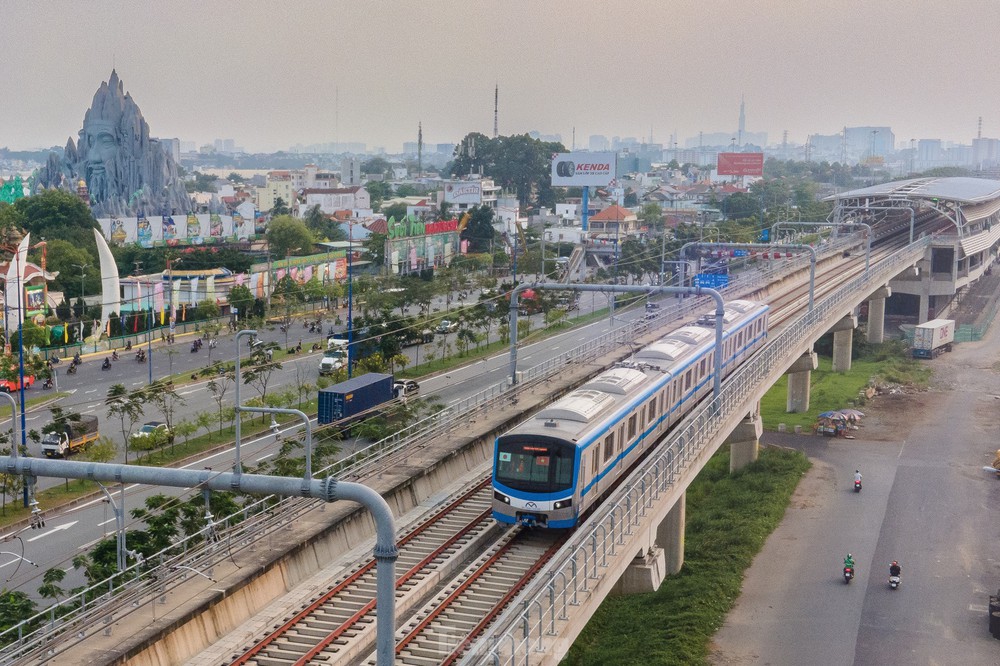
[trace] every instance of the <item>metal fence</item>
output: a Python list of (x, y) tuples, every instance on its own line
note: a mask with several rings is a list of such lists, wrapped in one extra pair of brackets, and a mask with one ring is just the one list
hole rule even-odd
[(728, 377), (719, 396), (703, 403), (676, 428), (574, 535), (508, 608), (482, 639), (476, 642), (461, 664), (529, 664), (538, 660), (550, 641), (559, 640), (558, 629), (574, 611), (594, 593), (598, 581), (607, 577), (609, 562), (617, 557), (631, 559), (637, 551), (633, 540), (650, 527), (645, 521), (659, 502), (677, 498), (692, 480), (701, 464), (719, 447), (737, 423), (749, 413), (751, 406), (808, 346), (808, 341), (817, 339), (842, 314), (846, 305), (852, 307), (922, 255), (930, 239), (925, 237), (836, 291), (775, 336), (755, 357)]

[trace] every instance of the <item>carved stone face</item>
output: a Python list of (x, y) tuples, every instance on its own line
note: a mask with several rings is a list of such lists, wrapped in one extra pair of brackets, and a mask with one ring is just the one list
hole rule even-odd
[(84, 125), (83, 132), (83, 149), (81, 153), (84, 158), (88, 175), (103, 175), (106, 170), (106, 163), (112, 161), (119, 149), (111, 124), (103, 121), (93, 121)]

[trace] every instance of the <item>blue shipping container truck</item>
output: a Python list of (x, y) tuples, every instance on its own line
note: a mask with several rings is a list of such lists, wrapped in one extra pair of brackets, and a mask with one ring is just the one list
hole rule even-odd
[(318, 424), (327, 424), (349, 418), (393, 399), (393, 375), (378, 373), (368, 373), (320, 390), (318, 397)]

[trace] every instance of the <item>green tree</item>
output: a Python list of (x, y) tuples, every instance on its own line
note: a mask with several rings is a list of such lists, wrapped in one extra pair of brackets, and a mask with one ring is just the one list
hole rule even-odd
[(123, 440), (125, 444), (125, 463), (128, 464), (128, 458), (129, 444), (135, 425), (143, 414), (143, 404), (145, 397), (145, 391), (130, 391), (120, 382), (109, 386), (105, 401), (107, 417), (119, 420)]
[(144, 392), (144, 403), (153, 405), (162, 415), (168, 431), (173, 432), (174, 417), (179, 406), (185, 404), (184, 399), (176, 393), (172, 381), (160, 379), (147, 387)]
[(247, 286), (243, 285), (237, 285), (230, 290), (228, 298), (230, 305), (236, 308), (240, 319), (245, 319), (250, 313), (255, 297)]
[(189, 438), (197, 431), (198, 427), (197, 425), (187, 420), (183, 420), (176, 424), (175, 429), (175, 434), (184, 437), (185, 444), (189, 443)]
[(387, 206), (383, 206), (381, 212), (387, 219), (393, 218), (398, 221), (406, 217), (407, 211), (407, 205), (403, 202), (398, 203)]
[(381, 203), (392, 194), (391, 187), (383, 181), (369, 181), (365, 183), (365, 190), (369, 193), (370, 203), (373, 210), (380, 211)]
[(223, 409), (225, 402), (225, 396), (229, 388), (234, 385), (235, 380), (235, 376), (233, 372), (226, 372), (221, 375), (209, 381), (207, 386), (218, 406), (219, 422), (219, 432), (221, 435), (223, 420)]
[[(37, 612), (37, 606), (26, 593), (19, 591), (11, 591), (4, 588), (0, 593), (0, 631), (5, 631), (30, 618)], [(26, 626), (23, 631), (26, 635), (33, 630), (35, 626)]]
[(286, 216), (290, 214), (290, 209), (282, 197), (276, 197), (274, 205), (270, 211), (272, 218), (278, 216)]
[[(24, 480), (23, 475), (6, 473), (7, 472), (0, 473), (0, 500), (2, 500), (2, 505), (0, 505), (0, 515), (6, 515), (6, 504), (8, 497), (14, 500), (22, 493)], [(0, 454), (5, 456), (10, 455), (12, 450), (9, 445), (0, 450)], [(5, 439), (10, 439), (5, 434)]]
[(66, 594), (59, 584), (64, 580), (66, 573), (62, 568), (58, 567), (47, 569), (43, 574), (42, 583), (38, 588), (38, 594), (44, 598), (50, 598), (57, 602), (60, 597)]
[(200, 172), (196, 171), (193, 173), (194, 179), (185, 182), (185, 188), (189, 193), (198, 192), (202, 192), (213, 193), (217, 192), (216, 181), (216, 177)]
[(92, 462), (107, 463), (112, 461), (117, 454), (118, 450), (117, 444), (107, 436), (101, 436), (87, 447), (86, 451), (81, 455), (81, 459)]
[(282, 366), (280, 362), (272, 360), (273, 356), (273, 350), (278, 347), (274, 342), (258, 346), (250, 355), (249, 367), (244, 366), (242, 371), (244, 384), (255, 387), (262, 401), (266, 399), (268, 383), (275, 370), (280, 370)]
[(380, 268), (386, 266), (386, 259), (385, 248), (387, 237), (385, 234), (372, 233), (361, 243), (368, 258), (372, 263), (372, 265)]
[[(57, 278), (50, 284), (50, 289), (63, 291), (67, 296), (81, 296), (81, 275), (87, 275), (82, 284), (86, 294), (95, 295), (101, 290), (99, 264), (94, 257), (85, 247), (81, 247), (74, 243), (56, 238), (46, 241), (46, 267), (49, 272), (58, 274)], [(86, 266), (81, 272), (80, 266)], [(29, 257), (37, 263), (37, 259)], [(33, 254), (41, 252), (36, 250)]]
[(93, 233), (96, 224), (89, 208), (76, 195), (60, 190), (46, 190), (43, 192), (20, 199), (14, 203), (14, 207), (23, 215), (23, 228), (32, 234), (34, 239), (40, 240), (44, 238), (48, 240), (60, 239), (73, 243), (90, 251), (96, 256), (96, 244)]
[(496, 231), (493, 227), (493, 210), (487, 206), (476, 206), (469, 210), (470, 217), (468, 223), (460, 236), (462, 240), (469, 240), (469, 252), (486, 252), (491, 249), (491, 245), (496, 235)]
[(290, 254), (309, 251), (313, 244), (313, 238), (304, 222), (287, 215), (282, 215), (272, 219), (268, 224), (266, 236), (272, 257), (282, 258)]
[(385, 159), (381, 157), (373, 157), (361, 163), (360, 167), (361, 173), (369, 175), (373, 174), (384, 175), (391, 170), (391, 164)]

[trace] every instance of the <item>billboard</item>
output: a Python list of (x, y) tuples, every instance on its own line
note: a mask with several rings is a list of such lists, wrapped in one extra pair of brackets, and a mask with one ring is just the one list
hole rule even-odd
[(606, 186), (615, 178), (616, 166), (616, 153), (610, 152), (601, 153), (581, 152), (554, 154), (551, 167), (551, 186)]
[(763, 172), (763, 153), (718, 153), (717, 171), (719, 176), (762, 176)]
[(482, 186), (480, 182), (470, 181), (456, 181), (448, 182), (444, 187), (444, 201), (448, 203), (462, 205), (477, 206), (482, 203)]

